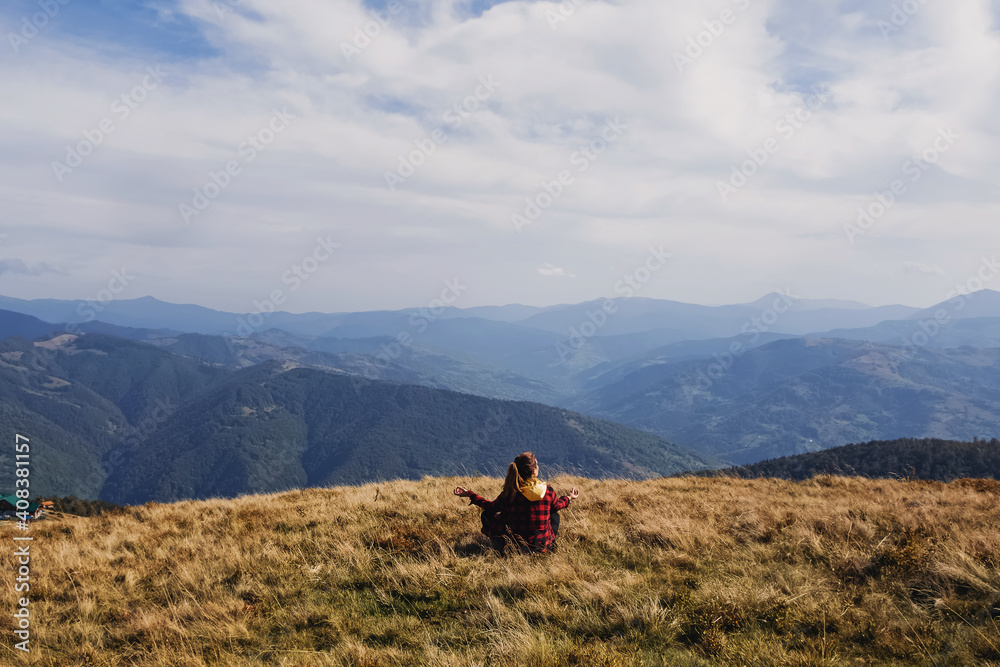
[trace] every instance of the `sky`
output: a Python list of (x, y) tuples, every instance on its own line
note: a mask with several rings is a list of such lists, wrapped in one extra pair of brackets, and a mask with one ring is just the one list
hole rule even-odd
[(21, 298), (91, 298), (112, 286), (117, 299), (147, 296), (243, 313), (280, 294), (280, 310), (325, 312), (421, 307), (451, 290), (456, 307), (514, 303), (546, 305), (618, 296), (623, 276), (637, 278), (634, 295), (709, 304), (745, 303), (778, 289), (803, 297), (930, 306), (961, 286), (1000, 288), (974, 279), (1000, 248), (1000, 3), (983, 0), (798, 1), (792, 0), (568, 0), (564, 3), (478, 0), (283, 0), (7, 0), (0, 9), (0, 294)]

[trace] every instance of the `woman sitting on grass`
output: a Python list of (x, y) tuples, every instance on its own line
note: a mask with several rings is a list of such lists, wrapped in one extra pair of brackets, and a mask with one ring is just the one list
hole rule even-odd
[(575, 487), (569, 496), (556, 497), (553, 488), (538, 480), (538, 465), (536, 457), (530, 452), (523, 452), (509, 465), (502, 492), (495, 500), (489, 501), (471, 491), (458, 487), (454, 491), (455, 495), (470, 498), (470, 503), (483, 508), (482, 520), (483, 526), (482, 532), (490, 537), (492, 546), (502, 552), (506, 541), (505, 537), (510, 537), (521, 550), (546, 553), (553, 549), (559, 523), (558, 511), (568, 506), (569, 502), (579, 496), (579, 492)]

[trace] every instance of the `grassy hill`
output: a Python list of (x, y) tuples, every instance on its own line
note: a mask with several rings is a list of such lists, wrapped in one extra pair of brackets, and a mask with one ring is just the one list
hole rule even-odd
[(876, 441), (833, 448), (819, 452), (778, 458), (749, 465), (702, 473), (708, 475), (726, 475), (750, 478), (769, 477), (785, 479), (802, 480), (818, 475), (845, 475), (875, 478), (906, 478), (943, 481), (972, 477), (1000, 480), (1000, 441), (995, 439), (970, 442), (949, 441), (937, 439), (899, 439), (891, 441)]
[[(560, 495), (577, 485), (582, 496), (565, 511), (556, 554), (498, 556), (484, 549), (477, 509), (450, 493), (459, 484), (491, 496), (499, 489), (500, 479), (453, 477), (129, 508), (119, 514), (41, 522), (33, 526), (31, 608), (37, 623), (30, 663), (39, 667), (77, 665), (176, 667), (278, 665), (286, 667), (361, 666), (697, 666), (1000, 665), (1000, 484), (993, 482), (924, 483), (823, 477), (800, 483), (772, 480), (680, 478), (625, 482), (562, 477), (549, 480)], [(0, 663), (14, 664), (12, 616), (1, 614)], [(12, 591), (14, 570), (0, 568), (0, 588)]]

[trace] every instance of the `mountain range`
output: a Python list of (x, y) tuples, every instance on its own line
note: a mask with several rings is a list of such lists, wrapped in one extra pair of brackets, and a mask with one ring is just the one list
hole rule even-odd
[(618, 306), (600, 329), (600, 336), (606, 336), (662, 330), (667, 342), (697, 338), (726, 336), (769, 309), (775, 309), (781, 321), (781, 332), (804, 334), (837, 326), (847, 328), (870, 326), (886, 320), (903, 319), (921, 313), (920, 309), (901, 305), (871, 307), (855, 302), (804, 299), (783, 293), (772, 293), (752, 303), (720, 306), (710, 306), (639, 297), (596, 300), (578, 304), (565, 304), (542, 308), (518, 305), (460, 308), (449, 306), (349, 313), (231, 313), (189, 304), (173, 304), (150, 297), (113, 300), (103, 304), (80, 300), (24, 300), (0, 296), (0, 309), (27, 314), (49, 322), (78, 322), (89, 318), (124, 327), (155, 329), (222, 335), (247, 335), (239, 330), (242, 323), (252, 328), (277, 328), (291, 333), (321, 337), (366, 337), (389, 335), (420, 327), (419, 320), (430, 322), (463, 319), (510, 324), (564, 336), (574, 327), (581, 327), (610, 300)]
[(911, 436), (968, 439), (1000, 433), (1000, 348), (912, 349), (837, 339), (798, 338), (776, 341), (731, 358), (686, 361), (648, 365), (567, 404), (574, 409), (648, 431), (734, 463), (747, 463), (773, 457), (823, 449), (850, 442)]
[[(0, 341), (0, 426), (23, 435), (33, 443), (32, 489), (38, 495), (69, 495), (132, 503), (283, 490), (293, 487), (420, 477), (425, 474), (499, 473), (520, 451), (533, 450), (550, 471), (568, 471), (599, 478), (610, 476), (648, 477), (708, 467), (711, 462), (674, 446), (653, 435), (536, 403), (500, 400), (413, 385), (369, 380), (363, 377), (305, 367), (291, 361), (269, 360), (243, 368), (208, 363), (169, 352), (148, 343), (99, 334), (65, 334), (32, 343), (14, 336)], [(0, 463), (12, 467), (11, 453), (2, 453)]]
[[(431, 459), (463, 440), (495, 405), (516, 413), (489, 441), (504, 450), (497, 460), (486, 446), (454, 460), (458, 466), (503, 466), (517, 447), (542, 449), (547, 441), (572, 443), (550, 456), (558, 466), (587, 473), (653, 475), (726, 463), (745, 464), (863, 441), (902, 438), (970, 439), (995, 437), (1000, 425), (1000, 293), (986, 290), (954, 297), (930, 309), (802, 299), (778, 292), (746, 305), (706, 306), (642, 298), (605, 300), (543, 308), (520, 305), (342, 313), (229, 313), (146, 298), (107, 302), (0, 299), (0, 380), (4, 399), (0, 420), (12, 428), (31, 428), (66, 446), (38, 476), (51, 492), (132, 502), (386, 478), (453, 473), (454, 449), (429, 468), (399, 451), (414, 446)], [(333, 423), (315, 421), (326, 403), (346, 406)], [(439, 439), (425, 439), (420, 423), (438, 423)], [(280, 463), (264, 464), (270, 448), (283, 452)], [(590, 454), (605, 450), (618, 452), (608, 461)], [(360, 402), (344, 402), (349, 387)], [(522, 420), (537, 430), (520, 433)]]

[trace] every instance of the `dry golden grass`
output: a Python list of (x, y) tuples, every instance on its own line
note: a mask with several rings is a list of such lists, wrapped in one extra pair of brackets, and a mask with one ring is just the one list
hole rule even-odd
[[(583, 494), (565, 513), (556, 554), (500, 557), (485, 549), (476, 509), (450, 493), (457, 484), (491, 495), (500, 488), (500, 479), (439, 478), (133, 508), (121, 515), (42, 522), (34, 526), (32, 577), (33, 650), (27, 659), (14, 649), (10, 612), (0, 614), (2, 664), (194, 667), (198, 665), (368, 666), (413, 665), (627, 666), (766, 665), (1000, 665), (1000, 482), (930, 483), (821, 478), (806, 482), (686, 478), (620, 482), (561, 477), (550, 481), (560, 494), (577, 485)], [(0, 583), (13, 612), (13, 572), (6, 565)]]

